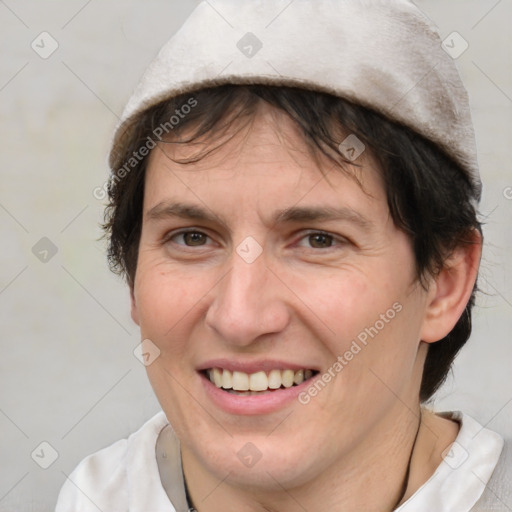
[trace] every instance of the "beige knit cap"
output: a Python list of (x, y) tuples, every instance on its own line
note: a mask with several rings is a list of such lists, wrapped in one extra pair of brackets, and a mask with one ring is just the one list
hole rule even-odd
[(467, 93), (462, 83), (453, 58), (433, 25), (414, 4), (407, 0), (207, 0), (199, 4), (181, 28), (164, 46), (146, 71), (125, 109), (115, 133), (110, 156), (110, 167), (114, 171), (121, 166), (120, 156), (133, 135), (134, 127), (142, 112), (162, 101), (181, 94), (216, 85), (248, 83), (293, 86), (329, 93), (374, 110), (393, 120), (403, 124), (435, 143), (467, 172), (478, 192), (475, 199), (479, 199), (481, 188), (474, 135)]

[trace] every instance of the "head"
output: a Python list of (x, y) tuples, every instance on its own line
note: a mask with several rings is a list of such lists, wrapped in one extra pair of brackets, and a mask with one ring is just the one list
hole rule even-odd
[[(150, 339), (161, 353), (146, 369), (158, 399), (185, 446), (220, 478), (228, 471), (240, 472), (240, 483), (263, 481), (267, 470), (280, 481), (308, 479), (363, 442), (373, 430), (393, 417), (410, 414), (404, 405), (428, 401), (444, 380), (453, 360), (471, 333), (471, 317), (481, 246), (481, 231), (474, 207), (478, 189), (465, 170), (433, 142), (381, 114), (331, 94), (297, 88), (262, 85), (224, 85), (194, 91), (156, 104), (140, 116), (117, 162), (126, 162), (151, 140), (152, 148), (120, 179), (111, 180), (105, 228), (110, 241), (109, 257), (113, 269), (126, 275), (132, 298), (132, 318), (140, 325), (142, 339)], [(257, 404), (241, 412), (228, 401), (219, 406), (207, 380), (210, 367), (232, 368), (230, 361), (239, 362), (250, 374), (255, 367), (310, 370), (298, 396), (281, 406), (260, 411)], [(241, 466), (239, 452), (251, 442), (262, 455), (261, 471)], [(356, 136), (356, 153), (344, 151), (343, 141)], [(157, 142), (154, 132), (167, 123), (167, 134)], [(172, 115), (179, 115), (179, 122), (168, 125)]]

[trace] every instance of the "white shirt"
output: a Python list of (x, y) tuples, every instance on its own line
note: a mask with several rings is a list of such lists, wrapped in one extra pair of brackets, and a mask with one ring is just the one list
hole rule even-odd
[[(119, 440), (110, 446), (90, 455), (80, 462), (61, 489), (55, 512), (187, 512), (179, 443), (169, 424), (164, 412), (160, 411), (127, 439)], [(443, 413), (461, 424), (458, 436), (450, 449), (445, 451), (443, 461), (428, 481), (408, 500), (398, 508), (395, 512), (467, 512), (512, 511), (512, 474), (510, 446), (503, 450), (504, 442), (500, 435), (483, 427), (469, 416), (458, 412)], [(165, 489), (161, 480), (168, 482)]]

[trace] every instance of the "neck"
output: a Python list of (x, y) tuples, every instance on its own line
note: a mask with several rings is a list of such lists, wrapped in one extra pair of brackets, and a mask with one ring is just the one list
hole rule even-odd
[(410, 470), (410, 474), (406, 491), (400, 503), (401, 504), (408, 500), (432, 475), (443, 460), (442, 454), (455, 440), (459, 432), (460, 426), (457, 422), (437, 415), (432, 412), (427, 410), (423, 410), (422, 415), (422, 427), (411, 459)]
[[(268, 474), (268, 478), (255, 484), (252, 488), (238, 482), (235, 474), (215, 475), (208, 472), (186, 447), (182, 447), (183, 457), (183, 467), (192, 501), (198, 512), (218, 512), (226, 510), (237, 510), (251, 512), (269, 511), (290, 512), (302, 508), (309, 510), (322, 509), (343, 510), (391, 511), (405, 501), (431, 476), (440, 462), (442, 450), (455, 439), (457, 430), (452, 423), (425, 411), (421, 416), (419, 407), (413, 411), (399, 404), (400, 414), (395, 410), (376, 426), (360, 445), (319, 475), (299, 485), (283, 487)], [(420, 428), (420, 416), (424, 419)]]

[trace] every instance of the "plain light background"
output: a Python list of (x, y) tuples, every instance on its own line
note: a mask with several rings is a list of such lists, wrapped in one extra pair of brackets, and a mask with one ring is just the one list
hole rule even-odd
[[(111, 134), (129, 96), (147, 64), (198, 3), (194, 1), (78, 0), (58, 1), (0, 0), (0, 133), (1, 155), (0, 211), (0, 311), (1, 339), (0, 380), (0, 511), (53, 511), (59, 489), (81, 458), (133, 432), (160, 409), (143, 368), (132, 352), (140, 341), (138, 331), (129, 316), (128, 288), (107, 270), (104, 242), (99, 241), (103, 204), (92, 195), (95, 188), (104, 184), (108, 172), (106, 160)], [(419, 0), (415, 3), (437, 24), (443, 39), (456, 30), (470, 47), (456, 60), (470, 95), (485, 194), (481, 206), (486, 243), (480, 279), (482, 289), (474, 315), (474, 335), (457, 360), (454, 371), (432, 405), (438, 410), (461, 409), (492, 429), (512, 434), (512, 345), (510, 341), (512, 304), (512, 177), (509, 152), (512, 140), (512, 38), (511, 34), (512, 4), (511, 0)], [(290, 0), (276, 0), (274, 17), (289, 4)], [(47, 470), (39, 466), (52, 461), (53, 449), (59, 455)], [(241, 36), (252, 27), (241, 27)], [(59, 46), (49, 57), (52, 44)]]

